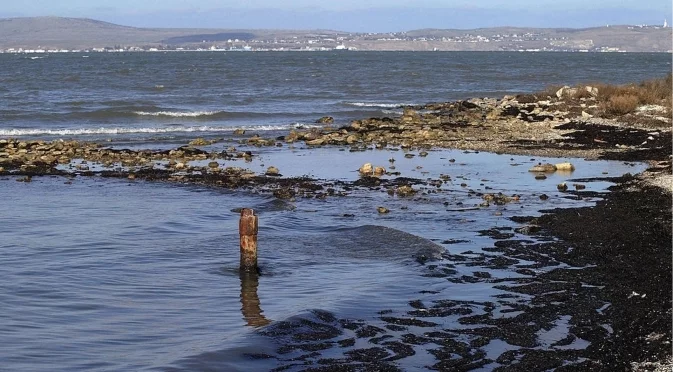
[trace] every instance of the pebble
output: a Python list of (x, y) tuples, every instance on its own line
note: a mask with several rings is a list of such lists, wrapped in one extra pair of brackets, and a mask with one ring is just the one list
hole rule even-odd
[(386, 214), (390, 212), (390, 210), (384, 207), (381, 206), (377, 208), (378, 213), (381, 214)]

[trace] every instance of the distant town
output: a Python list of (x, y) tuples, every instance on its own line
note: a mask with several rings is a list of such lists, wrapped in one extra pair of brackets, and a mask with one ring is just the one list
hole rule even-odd
[[(550, 52), (671, 52), (672, 30), (665, 19), (662, 25), (606, 26), (582, 29), (539, 29), (506, 27), (470, 30), (430, 29), (388, 33), (352, 33), (337, 31), (212, 30), (168, 29), (142, 29), (110, 24), (92, 20), (49, 17), (45, 19), (35, 18), (30, 25), (21, 19), (0, 20), (0, 53), (17, 53), (32, 54), (55, 53), (207, 51), (212, 52), (249, 51), (491, 51)], [(32, 32), (31, 27), (36, 22), (53, 27), (55, 31), (49, 34)], [(3, 24), (15, 27), (12, 32), (3, 38)], [(22, 26), (25, 31), (17, 32)]]

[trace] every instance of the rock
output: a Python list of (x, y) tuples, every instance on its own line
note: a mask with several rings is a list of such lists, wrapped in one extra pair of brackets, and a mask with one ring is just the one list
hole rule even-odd
[(575, 169), (574, 165), (568, 162), (563, 162), (565, 163), (561, 163), (555, 164), (555, 166), (556, 170), (563, 171), (574, 171)]
[(537, 172), (548, 173), (555, 172), (557, 169), (555, 165), (547, 163), (543, 164), (539, 163), (530, 169), (529, 168), (529, 172)]
[(350, 145), (355, 143), (359, 141), (359, 137), (356, 135), (349, 135), (346, 139), (346, 143)]
[(540, 200), (548, 200), (549, 198), (549, 196), (545, 194), (542, 194), (539, 196)]
[(385, 168), (380, 166), (376, 166), (375, 168), (374, 166), (373, 174), (376, 176), (381, 176), (385, 174), (386, 173), (386, 169)]
[(211, 168), (216, 169), (214, 168), (219, 168), (219, 163), (215, 161), (212, 161), (208, 163), (208, 167)]
[(585, 87), (586, 91), (590, 93), (592, 97), (597, 97), (598, 95), (598, 88), (589, 86), (587, 86)]
[(334, 121), (333, 117), (329, 116), (324, 116), (317, 120), (316, 119), (316, 123), (328, 124), (332, 124)]
[(265, 174), (268, 176), (280, 176), (278, 168), (274, 167), (275, 166), (272, 166), (268, 167)]
[(390, 212), (390, 210), (384, 207), (380, 206), (377, 209), (378, 213), (381, 214), (385, 214)]
[(589, 119), (593, 117), (594, 116), (590, 114), (585, 111), (582, 111), (581, 113), (581, 117), (584, 119)]
[(276, 198), (283, 199), (291, 199), (296, 194), (294, 190), (287, 188), (283, 188), (274, 191), (273, 194)]
[(563, 192), (567, 191), (568, 187), (566, 183), (564, 182), (562, 183), (557, 185), (557, 189), (562, 192)]
[(316, 138), (318, 139), (311, 140), (307, 140), (305, 143), (310, 146), (318, 146), (323, 145), (325, 140), (321, 138)]
[(0, 172), (4, 172), (4, 168), (2, 167), (0, 167)]
[(428, 152), (424, 151), (421, 151), (419, 154), (420, 157), (426, 157), (428, 156)]
[(395, 191), (398, 196), (403, 197), (415, 195), (417, 191), (412, 188), (411, 186), (407, 185), (402, 185), (404, 186), (399, 186)]
[(371, 163), (366, 163), (359, 168), (359, 173), (362, 175), (369, 175), (373, 174), (374, 170), (374, 169)]
[(184, 169), (186, 168), (186, 164), (183, 162), (177, 162), (175, 165), (175, 169), (182, 170), (180, 169)]
[(135, 174), (132, 174), (132, 173), (128, 175), (127, 178), (127, 179), (131, 180), (135, 180), (136, 178)]
[(243, 135), (247, 132), (243, 129), (235, 129), (233, 133), (235, 135)]
[(536, 174), (534, 178), (537, 180), (543, 180), (548, 179), (546, 178), (548, 177), (543, 174)]
[(582, 184), (575, 183), (574, 185), (573, 183), (573, 187), (577, 190), (584, 190), (586, 187), (586, 185)]
[(189, 145), (194, 146), (205, 146), (211, 144), (211, 143), (203, 138), (197, 138), (189, 142)]
[(568, 86), (565, 86), (561, 88), (556, 92), (557, 99), (561, 99), (565, 97), (572, 97), (576, 95), (578, 90), (576, 89), (578, 88), (572, 88)]

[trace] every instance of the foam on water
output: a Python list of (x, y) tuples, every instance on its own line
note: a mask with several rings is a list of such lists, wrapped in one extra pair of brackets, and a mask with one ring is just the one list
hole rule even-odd
[(369, 107), (392, 108), (401, 108), (399, 107), (414, 105), (410, 103), (389, 103), (367, 102), (346, 102), (345, 104), (350, 106), (363, 107)]
[(225, 133), (232, 132), (238, 129), (257, 131), (271, 131), (286, 130), (298, 128), (316, 128), (322, 126), (316, 125), (309, 125), (296, 123), (285, 125), (267, 125), (245, 126), (230, 127), (224, 126), (183, 126), (161, 127), (142, 127), (138, 128), (130, 127), (101, 127), (97, 128), (57, 129), (35, 128), (37, 129), (0, 129), (0, 136), (35, 136), (39, 135), (58, 136), (71, 136), (84, 135), (107, 134), (126, 134), (179, 133), (194, 133), (198, 132), (209, 133)]
[(163, 111), (153, 112), (139, 111), (135, 111), (134, 114), (141, 116), (156, 116), (161, 117), (159, 116), (172, 117), (196, 117), (213, 116), (221, 114), (227, 114), (223, 111), (207, 111), (185, 112), (179, 112)]

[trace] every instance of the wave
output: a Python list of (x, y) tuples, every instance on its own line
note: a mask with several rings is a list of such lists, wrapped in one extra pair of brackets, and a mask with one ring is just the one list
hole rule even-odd
[(368, 107), (391, 108), (400, 108), (406, 106), (410, 106), (414, 104), (406, 103), (388, 103), (366, 102), (345, 102), (345, 104), (351, 106), (364, 107)]
[(198, 126), (189, 126), (162, 128), (154, 127), (135, 128), (129, 127), (113, 127), (62, 129), (46, 129), (42, 128), (28, 129), (0, 129), (0, 136), (36, 136), (38, 135), (61, 136), (94, 135), (99, 134), (111, 135), (120, 134), (136, 134), (191, 133), (195, 132), (222, 133), (232, 132), (236, 130), (241, 129), (248, 131), (274, 131), (287, 130), (301, 128), (317, 128), (321, 127), (320, 125), (295, 123), (288, 125), (267, 125), (228, 127)]
[(175, 118), (184, 117), (189, 117), (193, 118), (198, 117), (224, 116), (229, 113), (223, 111), (207, 111), (185, 112), (159, 111), (157, 112), (137, 111), (132, 112), (136, 115), (143, 116), (168, 117), (177, 117)]

